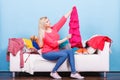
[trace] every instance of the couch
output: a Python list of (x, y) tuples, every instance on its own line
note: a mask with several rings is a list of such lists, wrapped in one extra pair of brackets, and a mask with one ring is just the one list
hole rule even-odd
[[(77, 54), (73, 55), (75, 56), (75, 66), (78, 72), (104, 72), (104, 77), (106, 77), (106, 72), (110, 71), (109, 70), (109, 60), (110, 44), (109, 42), (105, 42), (104, 48), (103, 51), (99, 50), (98, 49), (97, 54), (87, 54), (85, 55), (81, 54)], [(11, 73), (12, 72), (13, 77), (15, 77), (15, 73), (18, 72), (27, 72), (31, 74), (34, 74), (34, 72), (50, 72), (52, 70), (56, 63), (55, 61), (48, 61), (42, 58), (43, 57), (39, 54), (32, 54), (24, 53), (23, 58), (24, 56), (24, 62), (25, 60), (24, 67), (22, 68), (20, 68), (20, 52), (18, 52), (16, 56), (12, 56), (14, 55), (10, 54), (10, 65), (9, 67)], [(66, 60), (59, 69), (58, 72), (70, 72), (70, 67), (67, 61), (68, 60)]]

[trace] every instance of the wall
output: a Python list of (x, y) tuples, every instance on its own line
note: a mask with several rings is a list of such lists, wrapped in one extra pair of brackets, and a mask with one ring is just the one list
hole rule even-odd
[[(1, 36), (0, 43), (0, 63), (1, 63), (0, 67), (0, 71), (8, 71), (9, 69), (9, 62), (6, 61), (6, 55), (8, 43), (8, 39), (13, 37), (17, 37), (28, 38), (32, 35), (37, 35), (38, 23), (39, 18), (43, 16), (47, 16), (51, 21), (52, 24), (56, 23), (66, 12), (70, 10), (73, 5), (76, 5), (79, 15), (80, 23), (80, 29), (83, 41), (91, 37), (92, 35), (97, 34), (106, 35), (110, 37), (113, 41), (111, 48), (112, 53), (110, 55), (110, 70), (113, 71), (120, 71), (120, 65), (119, 61), (120, 53), (119, 47), (120, 47), (119, 43), (120, 39), (119, 37), (120, 31), (119, 33), (120, 27), (119, 29), (120, 23), (120, 1), (118, 0), (73, 0), (58, 0), (60, 1), (53, 0), (49, 1), (49, 0), (7, 0), (1, 0), (0, 3), (0, 38)], [(60, 32), (61, 36), (61, 38), (65, 37), (68, 33), (68, 24), (69, 20), (68, 20)]]
[[(1, 34), (2, 29), (1, 22), (2, 24), (1, 12), (1, 6), (2, 8), (1, 3), (3, 1), (0, 0), (0, 45), (2, 45), (1, 41), (3, 40), (1, 40), (2, 34), (1, 36), (2, 32)], [(1, 56), (2, 54), (1, 55), (2, 51), (1, 53), (2, 49), (1, 48), (3, 47), (0, 47), (0, 54)], [(0, 55), (0, 64), (1, 63), (1, 59), (2, 60)], [(1, 70), (1, 65), (0, 68)]]

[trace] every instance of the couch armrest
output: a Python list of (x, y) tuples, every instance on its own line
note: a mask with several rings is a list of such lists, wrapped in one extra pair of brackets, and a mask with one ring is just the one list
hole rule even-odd
[(110, 43), (109, 42), (105, 42), (104, 47), (102, 51), (100, 50), (98, 50), (98, 54), (103, 55), (109, 55), (110, 51)]
[(9, 66), (11, 72), (12, 71), (20, 71), (20, 51), (17, 51), (19, 52), (15, 55), (17, 56), (13, 56), (10, 52), (10, 68)]

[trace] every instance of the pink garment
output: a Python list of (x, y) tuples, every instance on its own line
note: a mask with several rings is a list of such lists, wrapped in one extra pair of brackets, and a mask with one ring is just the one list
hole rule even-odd
[[(11, 53), (13, 56), (16, 56), (17, 52), (20, 51), (20, 67), (22, 68), (24, 65), (23, 57), (23, 53), (22, 50), (24, 46), (24, 42), (23, 42), (22, 38), (11, 38), (9, 39), (8, 48), (8, 53)], [(7, 55), (7, 59), (9, 62), (9, 54)]]
[(79, 21), (76, 7), (73, 7), (73, 10), (70, 17), (69, 28), (70, 26), (69, 33), (72, 34), (72, 38), (69, 39), (69, 41), (71, 45), (71, 47), (75, 47), (82, 48), (83, 47), (82, 42), (82, 40), (79, 29), (80, 28), (79, 23)]

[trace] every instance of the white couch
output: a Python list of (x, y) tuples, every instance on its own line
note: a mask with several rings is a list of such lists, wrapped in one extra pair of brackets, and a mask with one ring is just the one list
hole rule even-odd
[[(75, 65), (78, 72), (104, 72), (104, 77), (106, 77), (106, 72), (110, 71), (109, 70), (109, 55), (110, 43), (106, 42), (105, 41), (105, 45), (103, 51), (98, 50), (98, 54), (86, 55), (79, 54), (75, 54)], [(29, 59), (28, 56), (30, 54), (25, 53), (27, 54), (24, 54), (24, 61), (25, 61), (27, 57), (28, 59), (27, 61), (28, 62), (24, 63), (24, 68), (20, 68), (20, 58), (19, 53), (21, 52), (18, 52), (16, 56), (12, 56), (14, 55), (10, 54), (10, 65), (9, 67), (11, 72), (13, 72), (13, 77), (15, 77), (15, 72), (27, 72), (31, 74), (34, 74), (34, 72), (50, 72), (52, 70), (56, 63), (55, 61), (48, 61), (42, 58), (41, 55), (37, 54), (31, 54), (29, 57)], [(70, 72), (70, 68), (68, 63), (67, 60), (66, 60), (59, 69), (58, 71), (61, 72)]]

